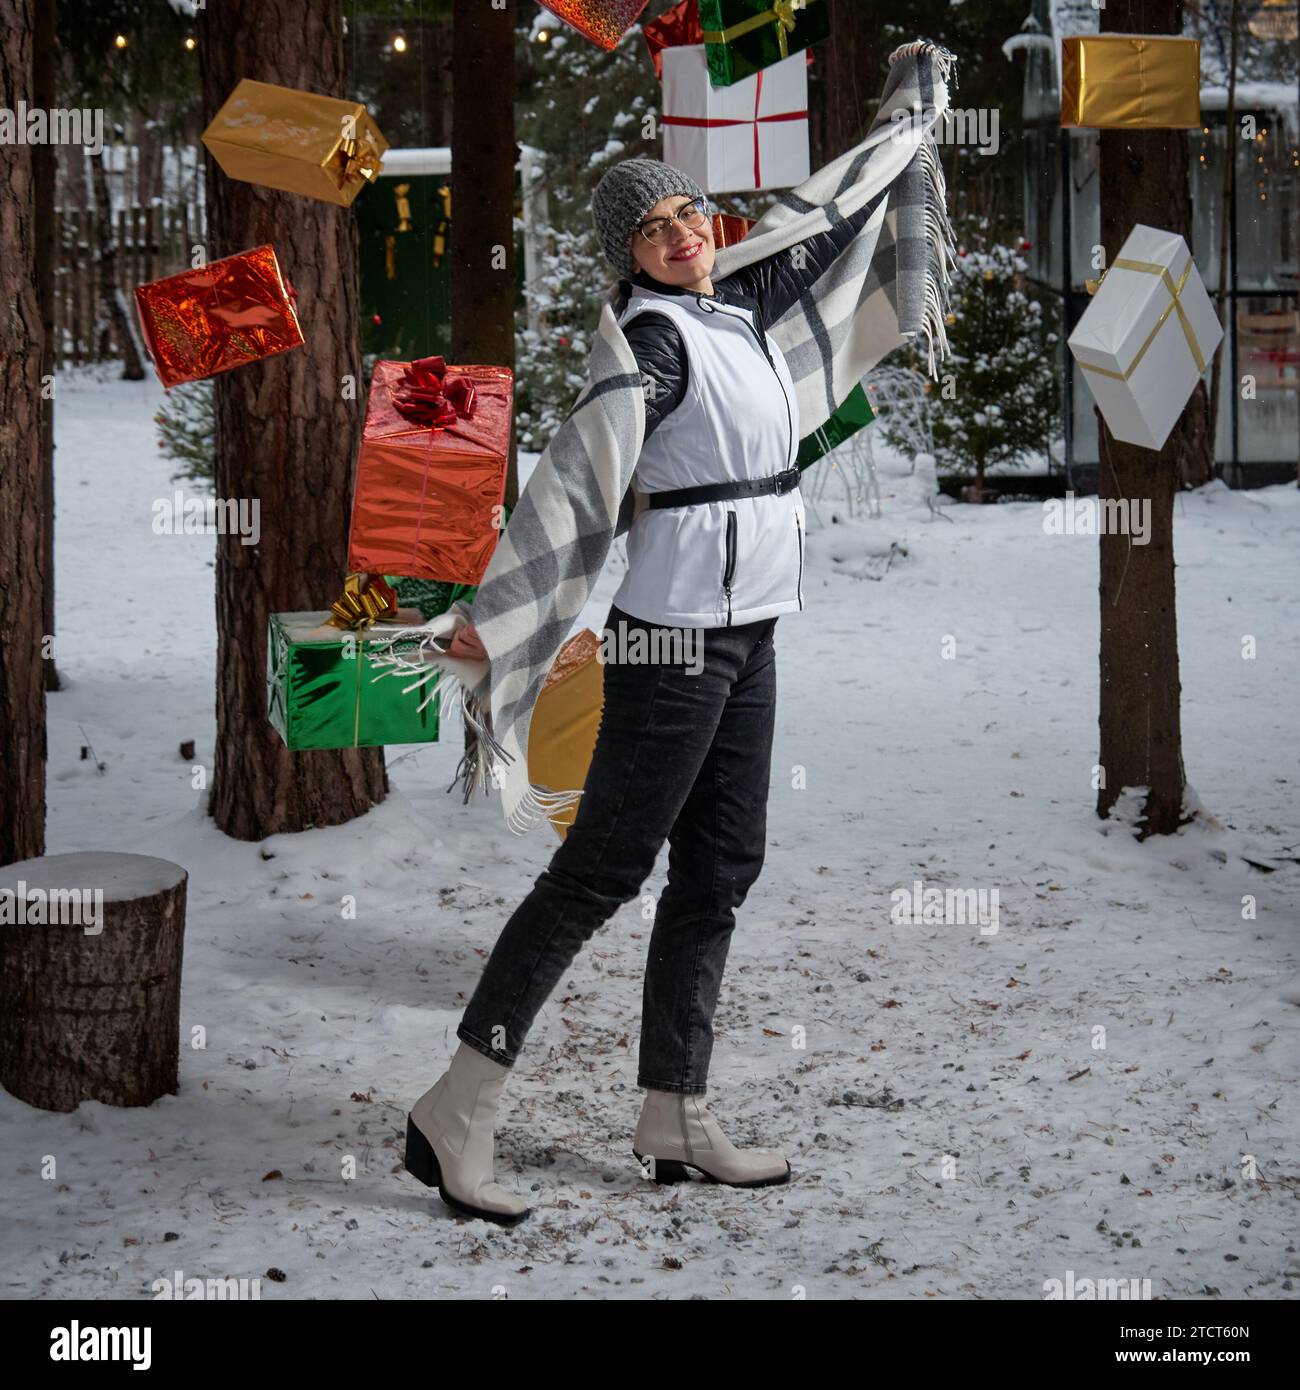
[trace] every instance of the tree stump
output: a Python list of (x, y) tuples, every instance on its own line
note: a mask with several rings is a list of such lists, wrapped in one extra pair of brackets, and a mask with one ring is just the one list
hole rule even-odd
[(180, 996), (187, 872), (164, 858), (122, 853), (85, 852), (25, 860), (0, 868), (0, 1082), (14, 1097), (41, 1109), (69, 1112), (87, 1098), (118, 1106), (147, 1105), (178, 1088)]

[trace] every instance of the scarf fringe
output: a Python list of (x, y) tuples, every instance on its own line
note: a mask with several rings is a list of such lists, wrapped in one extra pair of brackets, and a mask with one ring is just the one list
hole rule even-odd
[(956, 89), (957, 84), (955, 74), (956, 56), (941, 45), (932, 41), (916, 40), (904, 44), (895, 49), (886, 60), (890, 66), (907, 58), (918, 57), (924, 54), (929, 55), (944, 83)]
[(556, 814), (577, 805), (582, 795), (582, 790), (558, 792), (539, 784), (530, 783), (519, 804), (508, 818), (509, 828), (516, 833), (523, 834), (545, 822), (551, 822)]
[[(955, 237), (947, 209), (946, 181), (935, 141), (922, 140), (918, 153), (924, 177), (924, 220), (928, 249), (924, 279), (924, 304), (920, 332), (925, 337), (927, 366), (930, 377), (938, 379), (937, 363), (948, 357), (951, 351), (946, 332), (946, 323), (950, 302), (949, 288), (956, 263), (954, 252)], [(945, 85), (955, 85), (955, 55), (937, 44), (927, 41), (915, 41), (898, 47), (889, 57), (889, 63), (925, 54), (929, 56)], [(941, 114), (949, 108), (947, 100), (936, 96), (936, 112)]]
[[(459, 676), (415, 657), (415, 653), (427, 650), (433, 640), (432, 635), (405, 653), (391, 648), (366, 655), (373, 665), (386, 667), (374, 679), (417, 672), (417, 678), (403, 687), (403, 695), (433, 681), (432, 687), (417, 708), (421, 709), (441, 695), (445, 712), (458, 703), (463, 724), (470, 735), (447, 790), (448, 794), (460, 783), (463, 803), (467, 805), (476, 786), (487, 795), (491, 786), (505, 784), (505, 768), (517, 759), (492, 733), (490, 705), (466, 686)], [(544, 785), (530, 782), (523, 796), (507, 818), (509, 829), (521, 835), (579, 803), (583, 789), (557, 791)]]

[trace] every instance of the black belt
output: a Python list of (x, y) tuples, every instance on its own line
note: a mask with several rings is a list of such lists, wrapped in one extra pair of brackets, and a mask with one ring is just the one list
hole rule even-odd
[(762, 478), (741, 480), (647, 493), (649, 507), (654, 508), (689, 506), (709, 502), (770, 494), (782, 494), (800, 486), (801, 469), (796, 467)]

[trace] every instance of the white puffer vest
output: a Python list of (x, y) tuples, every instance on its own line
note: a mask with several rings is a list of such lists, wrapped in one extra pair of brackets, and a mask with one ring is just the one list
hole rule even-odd
[[(794, 466), (800, 436), (796, 391), (780, 349), (767, 336), (765, 355), (752, 311), (692, 294), (672, 295), (635, 286), (619, 325), (644, 311), (669, 315), (678, 328), (688, 353), (689, 379), (684, 398), (645, 442), (633, 476), (637, 491), (652, 492), (772, 475)], [(708, 628), (748, 623), (802, 609), (805, 513), (798, 488), (785, 493), (640, 511), (627, 534), (628, 571), (612, 601), (624, 611), (649, 623)]]

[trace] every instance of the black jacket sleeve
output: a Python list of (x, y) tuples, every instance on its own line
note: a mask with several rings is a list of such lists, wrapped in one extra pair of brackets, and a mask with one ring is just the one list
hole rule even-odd
[[(869, 200), (860, 210), (836, 223), (829, 229), (755, 263), (744, 267), (715, 282), (715, 288), (753, 300), (758, 304), (764, 323), (770, 325), (782, 317), (821, 276), (861, 230), (877, 205), (877, 200)], [(802, 267), (797, 269), (792, 250), (802, 248)]]
[(640, 368), (645, 406), (645, 439), (649, 438), (655, 429), (683, 400), (688, 382), (689, 366), (685, 347), (677, 327), (667, 315), (647, 310), (636, 315), (623, 331)]

